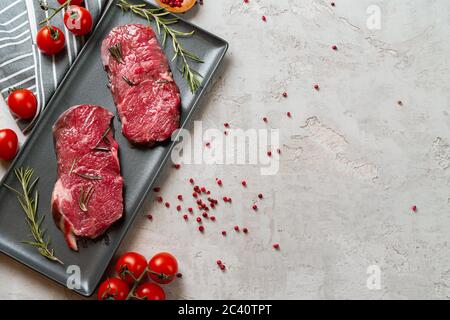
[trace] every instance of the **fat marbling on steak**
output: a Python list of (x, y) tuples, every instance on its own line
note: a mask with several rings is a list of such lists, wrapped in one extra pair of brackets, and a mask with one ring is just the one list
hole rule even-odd
[(134, 144), (152, 146), (155, 142), (167, 140), (179, 126), (180, 110), (180, 95), (179, 90), (173, 79), (167, 60), (154, 32), (149, 26), (137, 24), (130, 24), (114, 28), (103, 41), (101, 51), (102, 61), (109, 78), (109, 84), (122, 124), (122, 132), (129, 141)]
[(53, 216), (57, 225), (63, 232), (67, 243), (71, 249), (78, 250), (76, 237), (82, 237), (95, 238), (104, 233), (108, 227), (122, 216), (123, 210), (123, 179), (121, 175), (118, 154), (118, 145), (113, 136), (112, 127), (113, 114), (102, 107), (90, 105), (79, 105), (71, 108), (62, 114), (53, 127), (53, 132), (57, 161), (57, 169), (58, 179), (55, 185), (51, 201)]

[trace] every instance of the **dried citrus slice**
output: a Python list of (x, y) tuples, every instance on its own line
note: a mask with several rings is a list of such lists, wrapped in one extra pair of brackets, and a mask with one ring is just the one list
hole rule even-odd
[(189, 10), (194, 6), (197, 1), (198, 0), (157, 0), (161, 7), (171, 12), (178, 13), (183, 13)]

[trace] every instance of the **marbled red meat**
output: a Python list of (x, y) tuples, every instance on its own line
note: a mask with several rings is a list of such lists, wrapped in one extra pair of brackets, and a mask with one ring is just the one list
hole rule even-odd
[(118, 145), (113, 136), (112, 124), (113, 114), (102, 107), (90, 105), (79, 105), (71, 108), (61, 115), (53, 128), (54, 141), (57, 159), (57, 171), (58, 177), (52, 196), (52, 210), (55, 221), (64, 234), (70, 248), (77, 250), (76, 236), (81, 237), (95, 238), (102, 234), (116, 221), (121, 218), (123, 211), (123, 181), (120, 171), (120, 165), (118, 155)]
[[(152, 146), (155, 142), (167, 140), (179, 126), (180, 110), (180, 97), (179, 90), (173, 79), (167, 60), (158, 42), (154, 31), (148, 26), (136, 24), (119, 26), (113, 29), (104, 40), (102, 44), (101, 54), (104, 67), (108, 74), (110, 87), (122, 124), (122, 131), (124, 135), (131, 143)], [(111, 47), (115, 50), (116, 54), (111, 54)]]

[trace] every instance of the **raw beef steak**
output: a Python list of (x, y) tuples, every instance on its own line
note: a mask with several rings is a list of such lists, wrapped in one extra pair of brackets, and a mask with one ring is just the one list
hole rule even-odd
[(78, 250), (75, 236), (95, 238), (104, 233), (107, 228), (122, 216), (123, 210), (123, 181), (120, 171), (120, 165), (118, 155), (118, 145), (113, 136), (112, 123), (113, 114), (102, 107), (90, 105), (79, 105), (71, 108), (61, 115), (53, 127), (53, 131), (57, 161), (57, 169), (58, 177), (52, 196), (52, 210), (55, 221), (64, 234), (69, 247), (74, 250)]
[(152, 146), (155, 142), (167, 140), (179, 126), (180, 110), (180, 97), (179, 90), (173, 79), (167, 60), (158, 42), (154, 31), (148, 26), (136, 24), (125, 25), (114, 28), (104, 40), (102, 44), (101, 54), (104, 67), (108, 74), (110, 87), (122, 124), (122, 130), (124, 135), (131, 143)]

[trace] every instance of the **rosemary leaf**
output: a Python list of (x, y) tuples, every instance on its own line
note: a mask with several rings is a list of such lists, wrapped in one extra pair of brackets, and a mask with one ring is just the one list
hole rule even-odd
[(134, 86), (135, 85), (131, 80), (126, 77), (127, 76), (122, 75), (123, 80), (130, 86)]
[(89, 174), (75, 173), (79, 176), (85, 179), (90, 180), (101, 180), (104, 178), (100, 176), (88, 175)]

